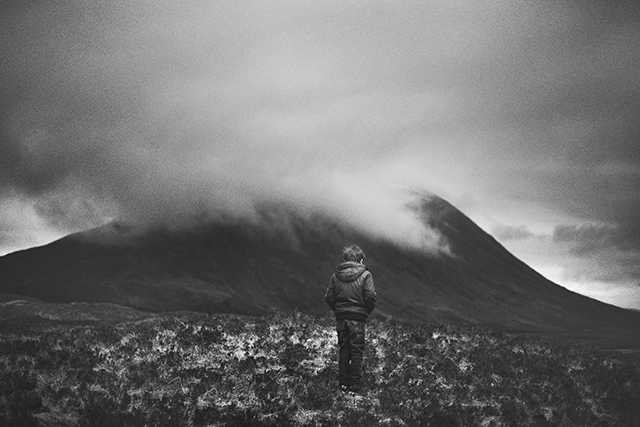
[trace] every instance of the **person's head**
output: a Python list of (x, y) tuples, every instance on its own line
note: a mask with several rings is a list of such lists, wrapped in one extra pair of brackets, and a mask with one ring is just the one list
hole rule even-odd
[(364, 253), (361, 248), (356, 245), (350, 245), (343, 248), (343, 257), (345, 262), (349, 261), (356, 262), (364, 262), (365, 258), (366, 258)]

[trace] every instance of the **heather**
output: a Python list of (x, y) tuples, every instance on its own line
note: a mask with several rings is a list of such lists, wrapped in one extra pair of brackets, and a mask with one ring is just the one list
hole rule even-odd
[(185, 314), (167, 315), (115, 325), (55, 325), (6, 330), (0, 337), (0, 425), (139, 426), (597, 426), (632, 426), (640, 417), (640, 367), (636, 358), (569, 341), (561, 342), (531, 335), (503, 333), (472, 327), (437, 324), (412, 324), (392, 320), (370, 322), (367, 331), (367, 352), (365, 356), (365, 392), (358, 396), (340, 394), (336, 388), (337, 354), (332, 318), (309, 317), (296, 312), (260, 317)]

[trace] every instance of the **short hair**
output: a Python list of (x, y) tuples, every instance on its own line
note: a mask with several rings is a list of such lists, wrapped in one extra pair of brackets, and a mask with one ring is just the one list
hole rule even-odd
[(350, 245), (344, 247), (342, 251), (343, 253), (343, 257), (345, 262), (349, 261), (358, 262), (366, 258), (364, 253), (360, 247), (356, 245)]

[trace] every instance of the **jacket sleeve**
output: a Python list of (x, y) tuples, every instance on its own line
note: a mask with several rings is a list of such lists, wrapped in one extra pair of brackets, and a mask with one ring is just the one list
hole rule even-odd
[(332, 276), (330, 280), (330, 282), (325, 295), (325, 300), (331, 309), (335, 311), (336, 298), (335, 291), (335, 283), (334, 276)]
[(369, 313), (373, 311), (375, 307), (377, 299), (377, 294), (375, 290), (372, 274), (368, 273), (365, 278), (363, 290), (363, 295), (366, 306)]

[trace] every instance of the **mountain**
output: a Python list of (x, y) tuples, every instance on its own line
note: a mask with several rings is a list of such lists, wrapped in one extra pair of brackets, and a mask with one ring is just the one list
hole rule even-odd
[(323, 298), (330, 274), (341, 259), (341, 248), (350, 242), (360, 245), (367, 255), (367, 265), (373, 274), (379, 298), (375, 316), (379, 318), (398, 318), (411, 321), (429, 321), (476, 324), (503, 330), (617, 339), (636, 339), (640, 328), (640, 313), (622, 309), (576, 294), (547, 280), (518, 259), (448, 202), (436, 196), (422, 196), (415, 215), (446, 238), (450, 253), (431, 253), (401, 247), (386, 240), (370, 236), (328, 217), (298, 215), (285, 209), (266, 212), (265, 216), (278, 221), (232, 221), (211, 224), (187, 231), (157, 229), (138, 232), (122, 224), (112, 223), (97, 229), (70, 235), (53, 243), (0, 257), (0, 293), (36, 298), (46, 302), (105, 302), (153, 312), (185, 310), (260, 315), (276, 309), (288, 311), (296, 308), (305, 313), (324, 316), (329, 310)]
[(15, 329), (16, 324), (23, 325), (62, 323), (75, 325), (82, 324), (115, 324), (123, 322), (138, 320), (157, 316), (152, 313), (141, 311), (111, 303), (90, 303), (82, 302), (60, 303), (46, 303), (33, 298), (2, 294), (0, 298), (0, 327), (4, 330), (10, 328)]

